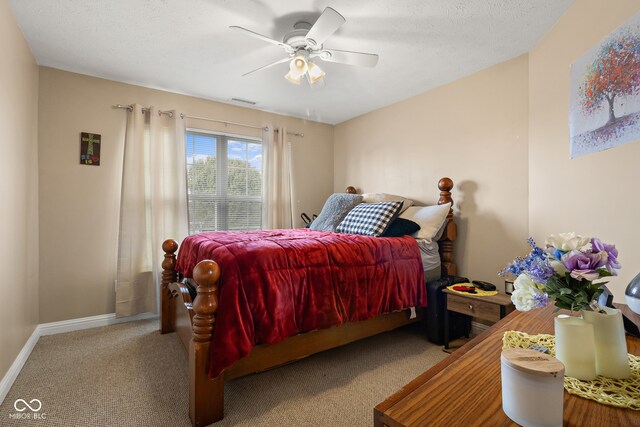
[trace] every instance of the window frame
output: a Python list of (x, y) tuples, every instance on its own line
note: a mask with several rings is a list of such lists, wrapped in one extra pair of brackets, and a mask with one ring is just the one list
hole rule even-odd
[[(262, 195), (257, 196), (243, 195), (230, 195), (228, 190), (228, 144), (229, 140), (247, 143), (260, 144), (264, 155), (264, 148), (262, 138), (258, 137), (214, 131), (204, 129), (187, 127), (185, 131), (185, 141), (189, 134), (216, 138), (216, 194), (206, 194), (194, 195), (189, 193), (189, 183), (187, 178), (186, 183), (187, 207), (191, 200), (198, 201), (214, 201), (223, 202), (218, 204), (218, 210), (215, 217), (215, 229), (221, 231), (229, 231), (229, 206), (227, 202), (235, 201), (244, 202), (260, 202), (261, 212), (262, 210)], [(189, 208), (187, 209), (188, 229), (189, 235), (196, 234), (191, 228), (191, 213)], [(263, 168), (260, 168), (260, 174), (263, 179), (261, 188), (264, 182)], [(258, 229), (262, 229), (262, 218), (261, 216)], [(185, 171), (189, 172), (186, 166)], [(189, 157), (186, 154), (185, 159)]]

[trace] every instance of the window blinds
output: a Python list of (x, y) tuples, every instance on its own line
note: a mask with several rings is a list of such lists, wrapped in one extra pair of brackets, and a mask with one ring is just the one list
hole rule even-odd
[(262, 212), (262, 146), (260, 141), (241, 137), (192, 131), (188, 131), (186, 137), (186, 151), (189, 218), (189, 234), (210, 231), (256, 230), (261, 228)]

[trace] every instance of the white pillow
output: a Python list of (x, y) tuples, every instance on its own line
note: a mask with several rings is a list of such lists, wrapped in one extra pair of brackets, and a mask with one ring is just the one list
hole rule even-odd
[(365, 203), (392, 202), (397, 201), (402, 201), (403, 203), (400, 213), (405, 211), (414, 204), (413, 200), (405, 198), (401, 196), (384, 193), (364, 193), (362, 195), (364, 204)]
[(439, 205), (422, 207), (417, 206), (413, 206), (409, 208), (400, 215), (401, 218), (407, 219), (417, 223), (421, 226), (420, 230), (411, 236), (417, 239), (423, 239), (432, 240), (436, 235), (443, 225), (449, 212), (451, 205), (451, 203)]

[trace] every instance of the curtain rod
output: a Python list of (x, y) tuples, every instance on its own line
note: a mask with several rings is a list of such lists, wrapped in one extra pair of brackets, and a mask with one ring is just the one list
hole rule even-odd
[[(133, 105), (126, 105), (118, 104), (113, 106), (112, 107), (112, 108), (121, 109), (125, 109), (129, 111), (133, 111)], [(163, 111), (159, 110), (158, 113), (159, 116), (164, 114), (170, 117), (173, 117), (173, 112), (171, 111)], [(149, 112), (151, 108), (143, 107), (141, 109), (143, 113)]]
[[(210, 121), (220, 123), (227, 125), (233, 125), (251, 128), (258, 129), (265, 131), (269, 130), (268, 126), (263, 127), (251, 125), (235, 122), (226, 121), (215, 119), (203, 117), (187, 115), (181, 112), (180, 116), (183, 120), (185, 118), (190, 118), (199, 120)], [(304, 137), (304, 133), (287, 132), (288, 135)]]
[[(220, 120), (203, 117), (187, 115), (183, 113), (180, 113), (180, 119), (190, 118), (200, 120), (222, 123), (226, 125), (232, 125), (245, 127), (263, 130), (264, 131), (268, 131), (269, 129), (267, 126), (263, 127), (257, 126), (234, 122)], [(118, 104), (113, 106), (113, 108), (121, 109), (125, 109), (129, 111), (133, 111), (133, 105), (126, 105)], [(173, 111), (163, 111), (159, 110), (158, 115), (164, 114), (170, 117), (173, 117)], [(304, 133), (287, 132), (288, 135), (300, 137), (304, 137)], [(149, 111), (150, 109), (142, 106), (142, 112), (144, 113)]]

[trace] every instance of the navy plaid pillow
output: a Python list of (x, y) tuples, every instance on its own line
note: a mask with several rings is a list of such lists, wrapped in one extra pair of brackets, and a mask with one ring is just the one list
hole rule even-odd
[(336, 230), (338, 232), (344, 233), (366, 235), (378, 237), (384, 233), (393, 220), (399, 213), (403, 204), (402, 200), (393, 202), (361, 203), (351, 210), (344, 219), (338, 226)]

